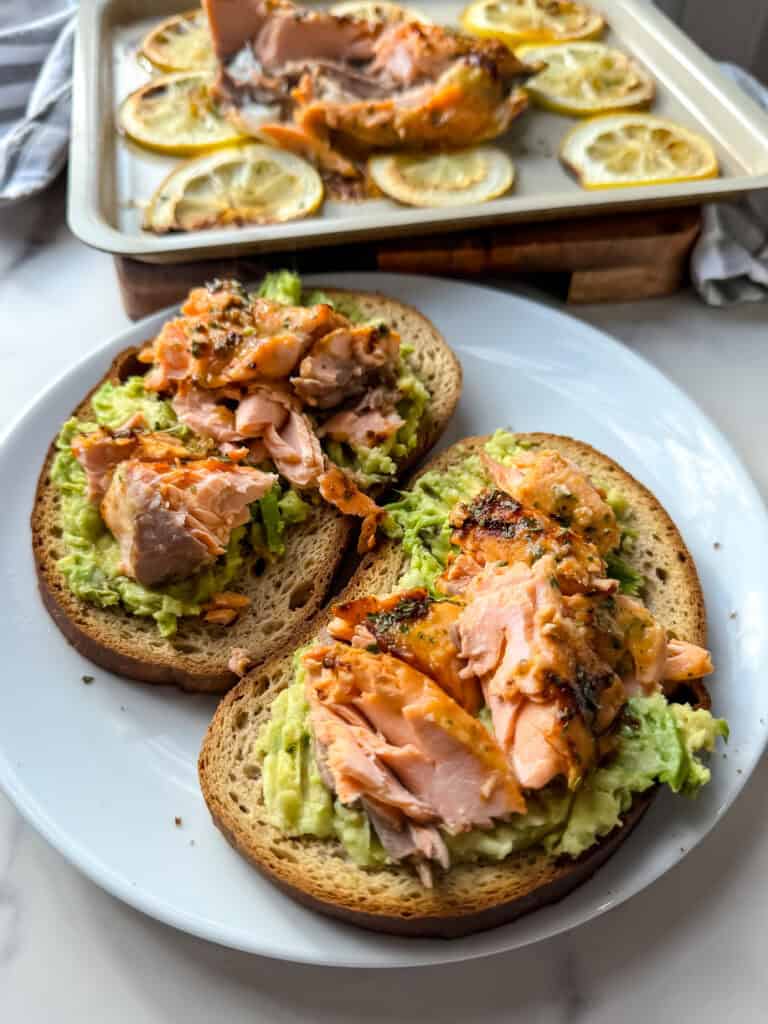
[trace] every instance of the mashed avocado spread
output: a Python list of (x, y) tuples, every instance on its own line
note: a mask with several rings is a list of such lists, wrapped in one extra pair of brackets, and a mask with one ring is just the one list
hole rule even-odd
[[(62, 530), (67, 553), (58, 564), (72, 592), (79, 598), (104, 608), (121, 605), (133, 614), (154, 618), (162, 637), (174, 636), (181, 616), (199, 616), (204, 604), (236, 578), (243, 564), (245, 547), (268, 559), (282, 556), (284, 549), (285, 529), (308, 518), (310, 506), (295, 490), (280, 483), (251, 508), (252, 523), (233, 532), (226, 551), (215, 564), (182, 581), (149, 588), (119, 573), (119, 546), (103, 522), (98, 509), (88, 501), (86, 475), (71, 451), (73, 437), (102, 427), (114, 431), (140, 411), (150, 430), (166, 432), (185, 440), (191, 433), (177, 418), (170, 403), (144, 388), (142, 377), (132, 377), (123, 383), (105, 382), (91, 397), (92, 420), (69, 419), (60, 430), (51, 477), (62, 494)], [(429, 399), (428, 391), (409, 367), (408, 356), (412, 349), (402, 344), (398, 386), (402, 397), (396, 408), (405, 422), (396, 435), (383, 445), (368, 450), (324, 441), (324, 448), (331, 459), (356, 474), (364, 488), (393, 475), (398, 471), (396, 461), (411, 451), (418, 441), (418, 429)], [(265, 277), (258, 294), (286, 304), (334, 303), (319, 291), (303, 292), (300, 277), (287, 271), (280, 271)], [(340, 311), (356, 322), (364, 319), (348, 300)]]
[[(454, 862), (499, 861), (516, 852), (538, 845), (555, 855), (578, 856), (618, 826), (634, 797), (659, 783), (693, 797), (710, 778), (710, 771), (697, 755), (713, 751), (717, 737), (728, 737), (727, 723), (689, 705), (668, 703), (662, 694), (630, 698), (623, 715), (615, 754), (610, 762), (596, 769), (574, 793), (557, 781), (527, 799), (527, 812), (488, 830), (475, 829), (457, 836), (443, 835)], [(286, 834), (339, 839), (355, 864), (373, 869), (388, 860), (363, 811), (342, 806), (322, 782), (312, 750), (308, 706), (304, 696), (303, 671), (297, 659), (294, 682), (273, 701), (270, 720), (261, 728), (256, 748), (262, 764), (264, 802), (271, 823)], [(398, 587), (424, 586), (432, 588), (451, 551), (448, 513), (457, 502), (469, 500), (489, 484), (478, 455), (470, 454), (447, 471), (425, 473), (401, 500), (388, 506), (388, 533), (399, 538), (411, 562)], [(495, 460), (508, 461), (519, 445), (513, 434), (499, 430), (485, 446)], [(607, 495), (623, 526), (631, 522), (631, 513), (620, 494)], [(490, 730), (490, 718), (483, 708), (479, 715)]]

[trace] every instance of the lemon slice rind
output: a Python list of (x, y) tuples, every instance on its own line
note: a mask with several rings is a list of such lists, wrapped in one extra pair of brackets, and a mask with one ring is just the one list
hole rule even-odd
[(576, 177), (583, 188), (590, 190), (647, 185), (659, 185), (709, 179), (719, 175), (718, 157), (707, 139), (674, 121), (648, 114), (623, 112), (584, 120), (566, 134), (560, 146), (560, 160)]
[(143, 227), (153, 232), (194, 231), (218, 226), (280, 223), (310, 215), (321, 206), (324, 195), (322, 180), (313, 166), (293, 153), (258, 143), (247, 143), (221, 149), (182, 163), (167, 176), (153, 194), (145, 213)]
[(515, 55), (527, 62), (547, 65), (525, 82), (525, 88), (530, 97), (541, 107), (555, 113), (571, 116), (590, 117), (618, 110), (640, 110), (649, 107), (655, 97), (655, 85), (653, 79), (643, 67), (629, 55), (598, 42), (591, 41), (553, 44), (525, 44), (515, 48)]
[(461, 13), (460, 22), (465, 31), (478, 36), (500, 39), (512, 48), (525, 43), (555, 44), (579, 40), (597, 39), (603, 32), (607, 24), (602, 16), (586, 5), (572, 0), (476, 0)]
[(188, 71), (167, 74), (155, 77), (128, 96), (121, 105), (118, 117), (120, 129), (133, 142), (145, 148), (169, 155), (190, 156), (239, 141), (243, 137), (236, 125), (218, 113), (210, 97), (209, 87), (213, 79), (213, 72)]
[(422, 207), (449, 207), (486, 202), (507, 192), (514, 183), (515, 172), (513, 162), (502, 150), (489, 146), (479, 146), (455, 152), (416, 154), (398, 153), (374, 155), (368, 161), (369, 175), (378, 188), (388, 196), (406, 205)]
[(211, 69), (216, 65), (206, 17), (202, 9), (198, 8), (168, 18), (152, 28), (144, 38), (139, 49), (139, 55), (160, 71), (169, 72)]
[(344, 0), (329, 7), (330, 13), (339, 17), (349, 16), (379, 22), (415, 21), (425, 24), (432, 24), (431, 19), (417, 9), (390, 2), (390, 0)]

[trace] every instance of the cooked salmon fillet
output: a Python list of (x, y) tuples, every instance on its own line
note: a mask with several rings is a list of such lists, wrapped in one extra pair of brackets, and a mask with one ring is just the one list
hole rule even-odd
[[(238, 124), (258, 134), (262, 123), (270, 140), (312, 159), (321, 169), (348, 176), (355, 165), (354, 156), (375, 149), (464, 146), (498, 137), (528, 105), (521, 82), (537, 69), (518, 60), (506, 46), (495, 40), (477, 39), (456, 31), (412, 21), (384, 23), (294, 5), (283, 0), (248, 0), (238, 5), (231, 0), (205, 0), (215, 50), (220, 62), (216, 91), (220, 101), (233, 112)], [(254, 108), (264, 112), (259, 120), (251, 115)], [(277, 111), (279, 119), (267, 115)]]

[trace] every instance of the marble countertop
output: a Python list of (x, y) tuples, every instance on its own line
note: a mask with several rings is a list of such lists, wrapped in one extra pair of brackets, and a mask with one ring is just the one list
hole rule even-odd
[[(167, 928), (120, 903), (85, 879), (25, 823), (0, 793), (0, 1020), (28, 1024), (100, 1021), (111, 1024), (164, 1024), (181, 1019), (187, 1024), (220, 1021), (400, 1024), (456, 1021), (591, 1024), (640, 1024), (646, 1020), (760, 1023), (767, 1018), (768, 818), (764, 813), (768, 765), (764, 760), (721, 825), (672, 872), (628, 903), (572, 933), (511, 954), (465, 964), (388, 973), (299, 967), (230, 951)], [(40, 199), (3, 210), (0, 219), (0, 428), (5, 428), (52, 378), (129, 322), (122, 309), (111, 259), (78, 243), (64, 225), (62, 185)], [(704, 408), (737, 449), (765, 497), (768, 493), (768, 310), (764, 305), (710, 310), (688, 293), (669, 299), (639, 304), (574, 308), (570, 313), (609, 332), (663, 370)]]

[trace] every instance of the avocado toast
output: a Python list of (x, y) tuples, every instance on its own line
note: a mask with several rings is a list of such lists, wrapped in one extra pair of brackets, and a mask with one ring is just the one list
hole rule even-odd
[(289, 895), (319, 911), (363, 927), (395, 934), (456, 936), (501, 924), (562, 897), (593, 874), (630, 833), (661, 784), (693, 796), (710, 776), (699, 755), (728, 733), (726, 723), (712, 716), (701, 677), (713, 670), (706, 644), (705, 610), (696, 569), (676, 527), (653, 495), (612, 460), (579, 441), (550, 435), (497, 435), (467, 440), (440, 454), (387, 511), (388, 542), (366, 559), (335, 606), (312, 623), (300, 650), (251, 673), (222, 701), (204, 740), (199, 763), (201, 786), (214, 821), (235, 848)]
[(182, 308), (141, 350), (124, 351), (63, 427), (42, 468), (32, 515), (33, 546), (42, 599), (67, 639), (93, 661), (124, 676), (206, 692), (226, 691), (246, 668), (291, 648), (308, 619), (319, 609), (361, 520), (360, 546), (369, 544), (380, 512), (373, 498), (434, 444), (450, 417), (462, 389), (460, 365), (433, 325), (413, 309), (383, 296), (330, 289), (306, 293), (296, 275), (282, 272), (268, 276), (256, 293), (233, 281), (214, 281), (192, 292)]

